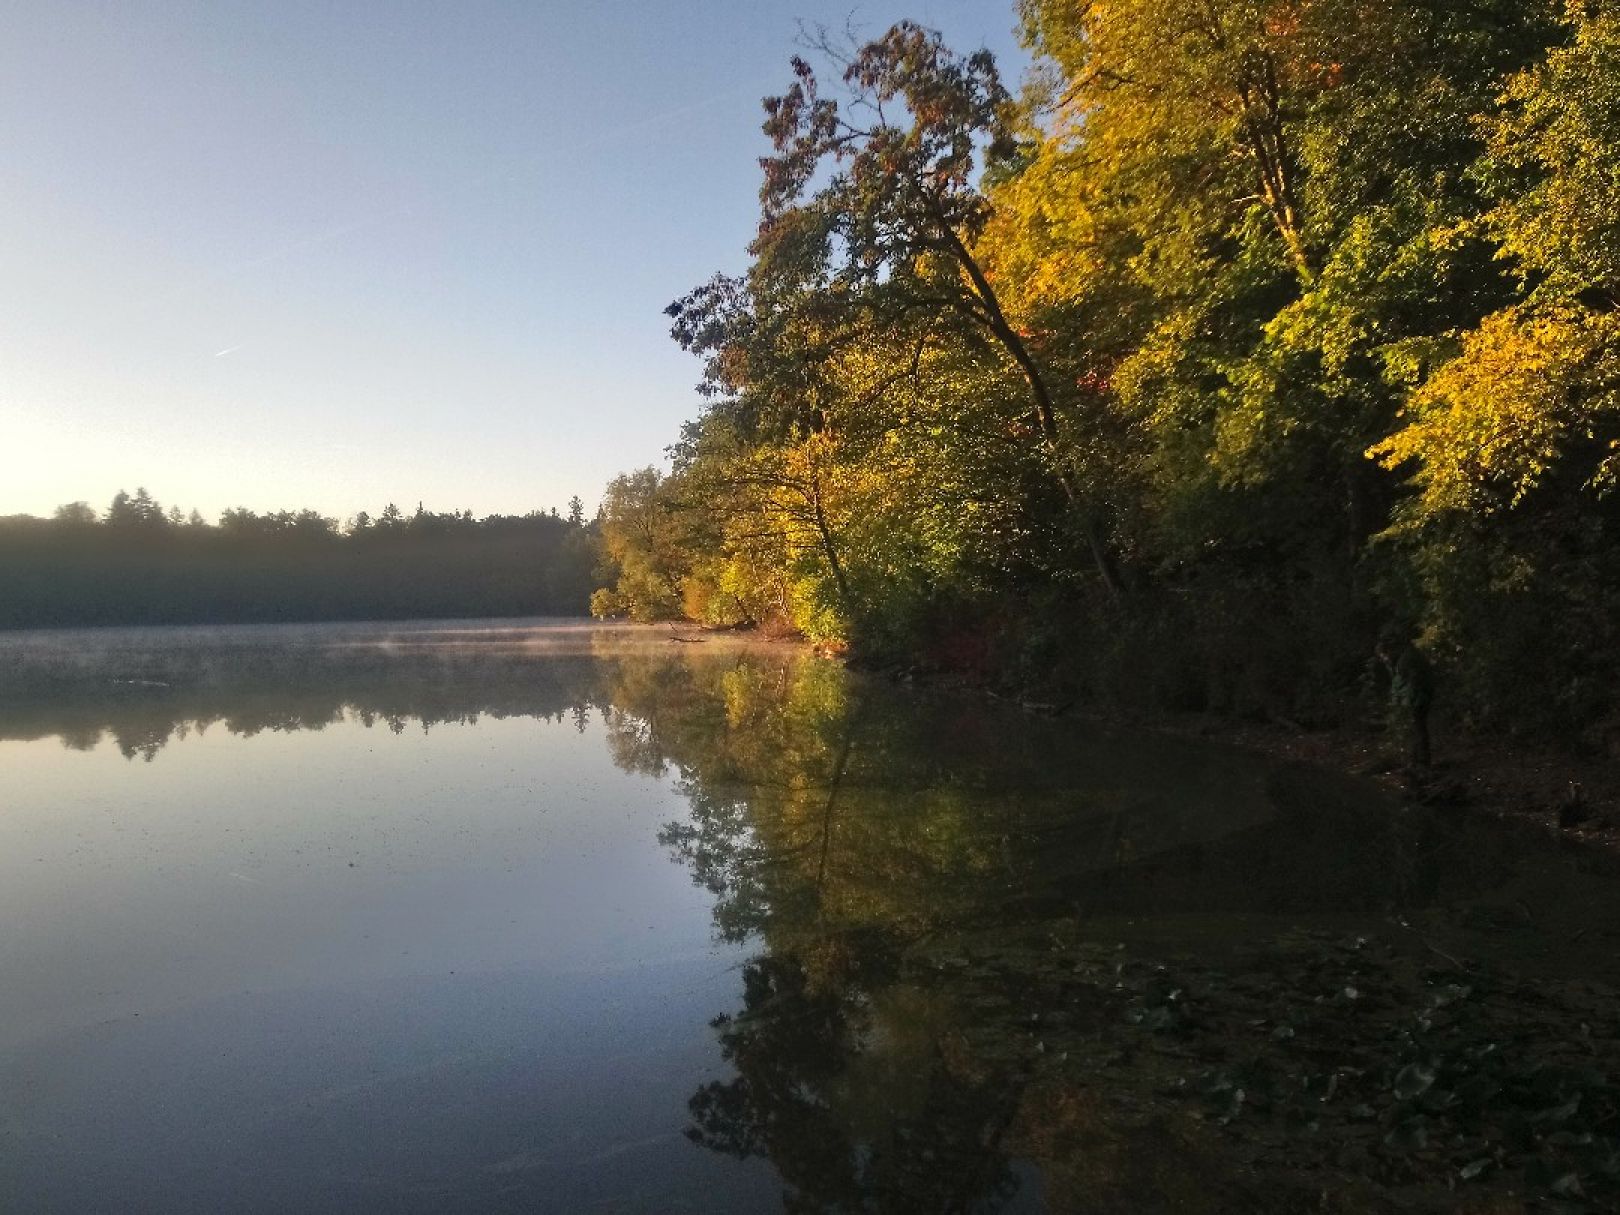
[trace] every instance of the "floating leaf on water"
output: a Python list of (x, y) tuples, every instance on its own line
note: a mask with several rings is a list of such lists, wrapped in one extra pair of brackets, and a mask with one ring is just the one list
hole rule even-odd
[(1435, 1078), (1434, 1070), (1417, 1063), (1412, 1063), (1402, 1068), (1397, 1074), (1394, 1081), (1394, 1093), (1398, 1100), (1410, 1100), (1422, 1095), (1433, 1085)]
[(1549, 1160), (1544, 1157), (1530, 1159), (1525, 1168), (1525, 1182), (1533, 1190), (1544, 1190), (1559, 1198), (1575, 1198), (1584, 1196), (1579, 1173), (1562, 1160)]
[(1473, 992), (1473, 987), (1454, 984), (1446, 984), (1431, 995), (1431, 1005), (1437, 1009), (1467, 999)]
[(1339, 1078), (1337, 1072), (1315, 1077), (1306, 1077), (1302, 1079), (1302, 1085), (1307, 1093), (1314, 1095), (1320, 1101), (1324, 1103), (1332, 1099), (1337, 1089)]
[(1578, 1092), (1566, 1101), (1556, 1106), (1540, 1111), (1532, 1116), (1532, 1121), (1539, 1124), (1558, 1123), (1566, 1121), (1578, 1111), (1581, 1099)]
[(1436, 1088), (1432, 1088), (1420, 1097), (1419, 1103), (1422, 1109), (1429, 1112), (1442, 1112), (1449, 1109), (1458, 1104), (1458, 1099), (1452, 1091)]
[(1240, 1113), (1246, 1097), (1245, 1089), (1238, 1088), (1233, 1091), (1230, 1102), (1225, 1113), (1217, 1120), (1222, 1126), (1226, 1125), (1233, 1121)]
[(1400, 1150), (1411, 1151), (1422, 1150), (1428, 1146), (1428, 1120), (1422, 1115), (1417, 1115), (1399, 1124), (1386, 1135), (1385, 1144)]
[(1141, 1021), (1145, 1028), (1155, 1032), (1160, 1032), (1173, 1028), (1176, 1022), (1176, 1017), (1174, 1011), (1166, 1007), (1157, 1007), (1148, 1011)]
[(1556, 1176), (1548, 1188), (1554, 1194), (1560, 1197), (1580, 1197), (1583, 1193), (1578, 1173), (1571, 1171), (1566, 1171)]

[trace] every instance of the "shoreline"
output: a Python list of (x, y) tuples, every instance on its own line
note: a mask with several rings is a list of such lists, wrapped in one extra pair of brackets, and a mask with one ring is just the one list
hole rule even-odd
[(1443, 721), (1436, 732), (1434, 763), (1418, 771), (1395, 758), (1395, 744), (1372, 726), (1336, 725), (1313, 729), (1282, 720), (1247, 720), (1218, 713), (1134, 710), (1114, 713), (1084, 702), (1048, 703), (996, 689), (987, 683), (958, 673), (899, 667), (879, 667), (811, 646), (818, 656), (844, 664), (850, 671), (907, 685), (964, 692), (1035, 715), (1141, 730), (1165, 736), (1219, 741), (1248, 751), (1374, 782), (1405, 803), (1449, 807), (1463, 813), (1481, 814), (1504, 824), (1538, 829), (1557, 842), (1620, 856), (1620, 758), (1585, 755), (1549, 744), (1474, 735)]

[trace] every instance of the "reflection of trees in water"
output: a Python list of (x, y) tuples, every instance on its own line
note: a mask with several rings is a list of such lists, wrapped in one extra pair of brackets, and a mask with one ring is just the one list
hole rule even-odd
[[(336, 641), (324, 640), (319, 630), (309, 630), (294, 643), (221, 641), (217, 632), (198, 640), (183, 633), (98, 646), (95, 634), (72, 634), (62, 648), (35, 651), (21, 641), (0, 649), (0, 738), (58, 737), (68, 749), (90, 750), (108, 736), (127, 758), (153, 759), (167, 744), (217, 725), (243, 738), (263, 733), (319, 730), (346, 720), (399, 733), (446, 724), (474, 724), (481, 718), (531, 717), (548, 721), (570, 720), (583, 733), (594, 711), (605, 708), (606, 666), (593, 658), (589, 638), (566, 651), (497, 644), (480, 645), (398, 644), (392, 634), (351, 633)], [(83, 648), (64, 653), (66, 643)]]
[[(663, 828), (660, 839), (713, 897), (716, 934), (727, 941), (760, 940), (764, 949), (744, 967), (742, 1008), (714, 1022), (734, 1077), (705, 1085), (691, 1098), (691, 1138), (732, 1157), (768, 1157), (786, 1183), (788, 1209), (957, 1211), (1000, 1208), (1017, 1187), (1001, 1142), (1017, 1092), (965, 1077), (950, 1066), (927, 1028), (930, 1016), (892, 1001), (900, 955), (928, 926), (969, 910), (958, 894), (974, 898), (977, 875), (1002, 873), (1006, 857), (1001, 831), (974, 821), (984, 792), (925, 743), (914, 721), (885, 689), (857, 686), (835, 665), (790, 652), (717, 663), (675, 656), (662, 665), (625, 667), (611, 694), (610, 744), (618, 761), (647, 773), (672, 769), (688, 816)], [(898, 787), (918, 792), (927, 803), (898, 815), (884, 811)]]
[(148, 704), (122, 714), (102, 727), (69, 726), (53, 731), (68, 750), (92, 750), (109, 736), (125, 759), (140, 758), (150, 763), (165, 746), (218, 725), (237, 737), (248, 738), (267, 732), (317, 731), (349, 720), (368, 728), (384, 728), (398, 736), (414, 725), (426, 733), (435, 726), (451, 724), (476, 725), (482, 715), (498, 718), (519, 716), (558, 722), (568, 719), (583, 733), (591, 706), (584, 704), (565, 705), (553, 711), (536, 708), (500, 713), (419, 710), (413, 713), (395, 711), (381, 712), (355, 701), (344, 699), (300, 712), (268, 711), (253, 713), (211, 713), (181, 704)]
[[(1412, 1209), (1448, 1209), (1442, 1182), (1489, 1155), (1485, 1180), (1517, 1185), (1542, 1157), (1602, 1194), (1602, 1177), (1552, 1136), (1586, 1137), (1594, 1160), (1619, 1126), (1612, 996), (1561, 982), (1521, 983), (1476, 960), (1491, 956), (1507, 967), (1581, 947), (1596, 979), (1613, 979), (1614, 883), (1475, 821), (1374, 806), (1361, 788), (1204, 747), (1092, 730), (863, 682), (798, 650), (725, 644), (624, 646), (614, 641), (541, 654), (511, 646), (279, 647), (158, 654), (0, 682), (0, 738), (51, 736), (82, 750), (110, 733), (125, 755), (149, 758), (186, 732), (219, 726), (238, 734), (323, 728), (342, 719), (396, 732), (493, 717), (601, 724), (613, 761), (625, 770), (672, 779), (688, 811), (659, 838), (711, 897), (716, 935), (758, 947), (743, 971), (740, 1005), (714, 1022), (731, 1076), (704, 1085), (691, 1100), (691, 1138), (715, 1152), (771, 1159), (796, 1210), (989, 1210), (1017, 1201), (1015, 1159), (1041, 1165), (1043, 1204), (1057, 1210), (1296, 1210), (1329, 1189), (1328, 1210), (1388, 1209), (1387, 1185), (1414, 1185)], [(1441, 1095), (1396, 1098), (1396, 1078), (1409, 1066)], [(1512, 1060), (1489, 1063), (1491, 1042), (1512, 1043)]]
[[(717, 935), (760, 945), (744, 972), (741, 1007), (714, 1022), (733, 1077), (705, 1084), (691, 1099), (692, 1139), (719, 1153), (770, 1158), (795, 1210), (991, 1210), (1015, 1199), (1014, 1158), (1039, 1163), (1049, 1210), (1449, 1210), (1463, 1168), (1481, 1196), (1578, 1183), (1605, 1195), (1620, 1107), (1614, 1034), (1595, 1040), (1590, 1026), (1614, 997), (1583, 994), (1584, 984), (1524, 984), (1497, 966), (1454, 959), (1549, 944), (1455, 937), (1460, 907), (1511, 907), (1529, 883), (1555, 904), (1569, 877), (1557, 857), (1482, 823), (1378, 805), (1357, 785), (1177, 743), (1126, 740), (987, 712), (967, 701), (915, 699), (852, 683), (825, 663), (782, 659), (635, 672), (612, 692), (615, 755), (644, 772), (672, 770), (689, 812), (659, 837), (713, 899)], [(1617, 906), (1611, 883), (1587, 889), (1610, 917)], [(1574, 1067), (1570, 1039), (1599, 1066)]]
[(761, 1156), (770, 1159), (789, 1188), (787, 1208), (806, 1211), (879, 1209), (942, 1212), (995, 1208), (1017, 1189), (999, 1140), (1018, 1095), (1002, 1086), (977, 1085), (953, 1073), (940, 1056), (904, 1060), (909, 1074), (896, 1083), (893, 1052), (883, 1043), (884, 1017), (864, 996), (870, 982), (817, 983), (796, 956), (766, 953), (745, 966), (742, 1011), (716, 1019), (723, 1055), (738, 1073), (733, 1079), (705, 1084), (692, 1098), (689, 1137), (703, 1146), (736, 1157)]

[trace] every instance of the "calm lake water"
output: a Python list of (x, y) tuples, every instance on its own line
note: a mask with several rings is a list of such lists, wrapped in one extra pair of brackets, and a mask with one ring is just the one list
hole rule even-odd
[(0, 1209), (8, 1212), (937, 1211), (1516, 1210), (1524, 1193), (1605, 1210), (1616, 1192), (1619, 886), (1608, 864), (1455, 813), (1391, 806), (1369, 787), (1199, 743), (1033, 717), (970, 698), (869, 682), (794, 648), (573, 621), (27, 633), (0, 638)]

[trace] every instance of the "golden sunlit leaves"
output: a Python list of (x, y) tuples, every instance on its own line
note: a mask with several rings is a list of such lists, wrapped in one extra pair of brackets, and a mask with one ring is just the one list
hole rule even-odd
[(1488, 512), (1513, 505), (1548, 476), (1571, 439), (1589, 438), (1595, 411), (1615, 412), (1620, 400), (1612, 393), (1587, 393), (1594, 357), (1615, 345), (1620, 329), (1611, 318), (1594, 318), (1572, 307), (1542, 310), (1523, 307), (1488, 316), (1479, 329), (1464, 336), (1461, 356), (1443, 366), (1414, 396), (1408, 408), (1410, 423), (1370, 452), (1390, 469), (1415, 461), (1423, 511), (1431, 515), (1452, 510)]

